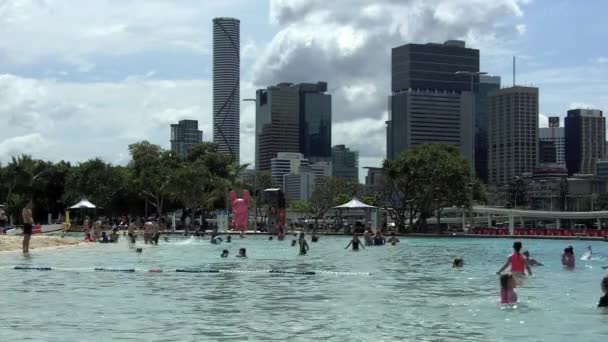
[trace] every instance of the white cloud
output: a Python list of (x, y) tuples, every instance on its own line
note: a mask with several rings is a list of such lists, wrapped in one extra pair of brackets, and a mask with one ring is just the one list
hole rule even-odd
[(548, 116), (542, 113), (539, 113), (539, 127), (548, 127)]
[(5, 163), (9, 162), (11, 156), (17, 156), (23, 154), (34, 154), (42, 150), (49, 145), (47, 140), (39, 133), (33, 133), (25, 135), (16, 136), (0, 141), (0, 162)]
[(31, 152), (36, 157), (54, 160), (64, 159), (73, 161), (82, 160), (98, 156), (111, 161), (124, 159), (128, 144), (145, 139), (168, 148), (170, 131), (169, 124), (180, 119), (190, 118), (198, 120), (206, 140), (211, 139), (211, 82), (204, 80), (151, 80), (134, 77), (124, 81), (111, 83), (81, 83), (28, 79), (10, 75), (0, 75), (0, 117), (9, 119), (0, 131), (0, 146), (6, 146), (0, 158), (7, 159), (15, 149), (15, 141), (22, 142), (21, 137), (42, 137), (46, 142)]
[(517, 31), (519, 35), (525, 35), (525, 34), (527, 30), (527, 26), (524, 24), (519, 24), (515, 26)]
[(0, 60), (0, 65), (28, 64), (50, 58), (55, 58), (74, 65), (85, 71), (90, 71), (95, 64), (93, 60), (101, 55), (117, 56), (146, 51), (170, 50), (177, 47), (197, 53), (209, 53), (211, 45), (211, 15), (224, 13), (226, 7), (246, 4), (241, 0), (228, 2), (188, 0), (178, 1), (146, 0), (114, 1), (101, 0), (96, 1), (48, 0), (0, 0), (0, 51), (4, 58)]
[(601, 57), (597, 57), (595, 61), (597, 62), (595, 63), (602, 64), (607, 64), (608, 62), (608, 57), (600, 56)]

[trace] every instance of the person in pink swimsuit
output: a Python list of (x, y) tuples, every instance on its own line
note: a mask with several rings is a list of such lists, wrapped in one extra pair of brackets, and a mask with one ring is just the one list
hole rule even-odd
[(522, 248), (522, 243), (518, 241), (513, 244), (514, 253), (508, 257), (505, 263), (502, 267), (497, 273), (499, 276), (510, 264), (511, 268), (511, 273), (515, 278), (520, 285), (525, 277), (525, 272), (526, 270), (531, 277), (532, 272), (527, 260), (520, 252)]
[(513, 304), (517, 303), (518, 298), (515, 291), (516, 283), (515, 278), (510, 274), (503, 274), (500, 278), (500, 282), (501, 288), (500, 292), (501, 304)]

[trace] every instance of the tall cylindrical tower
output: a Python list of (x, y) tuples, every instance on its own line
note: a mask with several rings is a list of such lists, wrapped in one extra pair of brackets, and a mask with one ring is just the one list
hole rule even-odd
[(230, 154), (234, 162), (239, 163), (240, 143), (240, 132), (239, 128), (240, 118), (240, 20), (233, 18), (222, 18), (213, 18), (213, 140), (218, 146), (219, 152)]

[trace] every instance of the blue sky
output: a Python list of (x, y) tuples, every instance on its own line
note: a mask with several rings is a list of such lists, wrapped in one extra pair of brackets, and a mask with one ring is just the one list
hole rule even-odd
[[(469, 46), (481, 49), (481, 70), (503, 77), (503, 85), (511, 85), (511, 57), (518, 57), (518, 84), (540, 86), (541, 125), (545, 124), (545, 115), (564, 115), (567, 109), (582, 106), (608, 110), (608, 47), (605, 42), (608, 32), (602, 18), (608, 11), (608, 2), (601, 0), (572, 1), (526, 0), (380, 0), (376, 1), (352, 0), (323, 1), (319, 0), (224, 1), (96, 0), (78, 2), (66, 0), (0, 0), (0, 161), (4, 162), (17, 153), (29, 153), (39, 158), (78, 161), (99, 156), (115, 164), (128, 161), (127, 144), (144, 139), (168, 147), (169, 123), (186, 118), (199, 119), (206, 140), (211, 139), (211, 18), (218, 16), (231, 16), (241, 19), (241, 97), (251, 97), (257, 88), (281, 81), (298, 82), (328, 81), (333, 93), (334, 123), (333, 144), (343, 143), (360, 151), (361, 166), (378, 166), (385, 154), (384, 121), (386, 117), (391, 47), (411, 42), (438, 42), (448, 39), (465, 39)], [(241, 106), (241, 161), (253, 162), (254, 107), (244, 102)]]

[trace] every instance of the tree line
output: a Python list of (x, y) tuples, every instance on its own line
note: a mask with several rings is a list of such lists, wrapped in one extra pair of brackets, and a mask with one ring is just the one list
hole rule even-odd
[(379, 188), (374, 191), (343, 179), (330, 177), (323, 180), (315, 189), (309, 201), (296, 201), (291, 203), (292, 210), (308, 215), (317, 221), (327, 214), (332, 207), (345, 203), (353, 197), (357, 197), (367, 204), (384, 208), (400, 231), (424, 232), (428, 229), (427, 218), (436, 217), (440, 220), (444, 208), (457, 207), (467, 211), (476, 202), (487, 202), (484, 186), (473, 174), (471, 164), (462, 156), (456, 147), (442, 144), (426, 144), (402, 153), (392, 160), (383, 160), (383, 177)]
[[(270, 172), (258, 172), (254, 184), (241, 184), (239, 174), (247, 165), (235, 165), (227, 155), (219, 153), (215, 144), (206, 142), (196, 146), (183, 158), (146, 141), (129, 145), (130, 160), (126, 166), (114, 165), (97, 158), (74, 164), (62, 161), (56, 163), (35, 159), (26, 155), (13, 157), (9, 163), (0, 167), (0, 203), (4, 203), (6, 212), (19, 221), (21, 208), (31, 199), (34, 204), (34, 212), (37, 220), (45, 220), (48, 212), (55, 216), (82, 198), (86, 198), (103, 209), (103, 214), (109, 216), (129, 214), (143, 215), (146, 207), (149, 213), (165, 214), (168, 210), (186, 207), (203, 211), (229, 208), (227, 193), (231, 188), (248, 189), (254, 196), (250, 209), (255, 211), (255, 216), (265, 218), (270, 208), (261, 202), (260, 191), (271, 186)], [(438, 144), (426, 144), (401, 154), (392, 160), (383, 160), (384, 176), (380, 187), (374, 190), (367, 189), (357, 182), (335, 177), (324, 177), (317, 185), (309, 201), (289, 201), (290, 209), (318, 221), (324, 218), (333, 207), (344, 203), (355, 197), (368, 204), (384, 208), (399, 230), (422, 232), (427, 229), (427, 218), (441, 216), (444, 208), (453, 207), (468, 209), (476, 202), (486, 202), (485, 189), (473, 174), (470, 163), (461, 156), (456, 147)]]
[(0, 166), (0, 203), (4, 204), (6, 213), (19, 222), (21, 210), (29, 200), (33, 201), (36, 221), (45, 221), (48, 212), (55, 217), (82, 198), (86, 198), (100, 208), (104, 215), (143, 214), (144, 208), (149, 207), (149, 213), (165, 213), (167, 208), (175, 209), (185, 207), (209, 210), (226, 207), (225, 194), (231, 186), (239, 186), (238, 175), (243, 168), (232, 163), (230, 157), (218, 152), (215, 143), (203, 143), (192, 148), (184, 159), (145, 140), (128, 146), (131, 159), (126, 166), (114, 165), (97, 158), (74, 164), (64, 161), (54, 163), (33, 158), (27, 155), (12, 157), (9, 163)]

